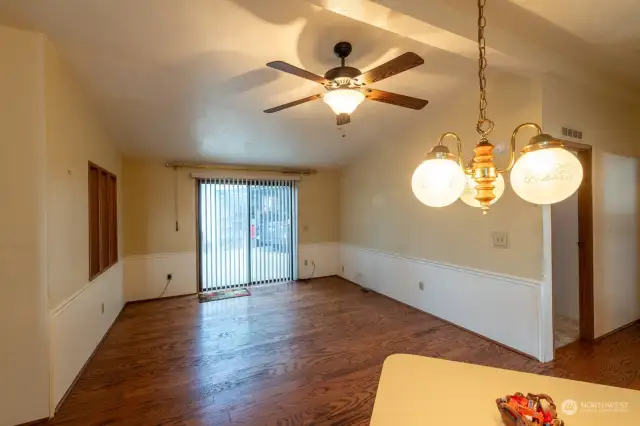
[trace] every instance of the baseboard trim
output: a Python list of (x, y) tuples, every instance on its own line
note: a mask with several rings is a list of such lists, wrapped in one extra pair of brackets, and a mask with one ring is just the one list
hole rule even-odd
[(186, 297), (197, 296), (198, 293), (188, 293), (190, 294), (185, 294), (163, 297), (159, 298), (143, 299), (139, 300), (129, 301), (125, 303), (125, 306), (130, 304), (132, 305), (160, 301)]
[[(129, 301), (125, 303), (125, 306), (130, 304), (132, 305), (136, 304), (147, 303), (178, 298), (188, 297), (193, 296), (197, 296), (199, 293), (192, 293), (190, 294), (178, 295), (159, 298), (137, 300), (133, 301)], [(308, 278), (301, 278), (297, 280), (289, 282), (306, 282), (319, 280), (334, 277), (340, 277), (334, 274), (325, 276)], [(267, 286), (276, 285), (286, 284), (288, 282), (280, 282), (276, 283), (261, 284), (254, 286), (245, 286), (249, 288), (255, 287), (258, 288)]]
[(316, 277), (304, 278), (300, 278), (292, 282), (306, 282), (313, 281), (330, 278), (335, 277), (342, 278), (335, 274), (333, 274), (331, 275), (322, 276)]
[(125, 303), (114, 320), (111, 324), (106, 332), (103, 336), (100, 341), (96, 346), (91, 354), (80, 370), (67, 390), (56, 406), (54, 412), (54, 414), (51, 418), (55, 417), (55, 413), (57, 413), (68, 397), (87, 367), (93, 358), (98, 349), (102, 344), (111, 331), (113, 327), (116, 323), (120, 317), (126, 306), (126, 303)]
[(617, 328), (598, 337), (592, 340), (588, 339), (584, 341), (595, 342), (596, 342), (611, 336), (617, 333), (622, 331), (627, 328), (631, 327), (637, 324), (640, 324), (640, 319), (637, 319), (627, 324)]
[[(191, 297), (199, 295), (197, 293), (190, 293), (192, 294), (187, 294), (171, 296), (159, 298), (137, 300), (133, 301), (129, 301), (124, 304), (126, 305), (132, 305), (148, 303), (161, 301), (179, 298)], [(330, 275), (326, 276), (309, 278), (301, 278), (297, 280), (289, 282), (306, 282), (319, 280), (334, 277), (338, 277), (338, 275)], [(272, 283), (260, 285), (255, 285), (256, 288), (275, 285), (287, 284), (287, 282), (280, 282), (276, 283)], [(246, 286), (250, 289), (255, 286)]]
[[(527, 354), (509, 346), (477, 333), (437, 316), (400, 301), (371, 289), (367, 289), (365, 290), (375, 293), (392, 301), (401, 304), (431, 317), (439, 320), (460, 330), (464, 331), (508, 350), (536, 361), (540, 362), (538, 359), (531, 355)], [(362, 289), (364, 288), (358, 284), (343, 277), (337, 276), (339, 278)]]
[(43, 425), (47, 424), (50, 419), (48, 418), (43, 418), (41, 419), (32, 421), (24, 423), (22, 423), (16, 426), (30, 426)]

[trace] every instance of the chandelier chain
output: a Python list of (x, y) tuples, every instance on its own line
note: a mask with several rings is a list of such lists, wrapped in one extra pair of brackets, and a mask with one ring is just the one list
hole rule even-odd
[(486, 41), (484, 33), (487, 21), (484, 15), (484, 8), (487, 0), (478, 0), (478, 47), (479, 54), (478, 65), (479, 70), (478, 73), (480, 93), (479, 108), (479, 119), (477, 129), (478, 133), (484, 138), (490, 133), (493, 128), (493, 123), (487, 119), (486, 112), (487, 107), (486, 88), (487, 83), (486, 82), (485, 70), (487, 66), (486, 51)]

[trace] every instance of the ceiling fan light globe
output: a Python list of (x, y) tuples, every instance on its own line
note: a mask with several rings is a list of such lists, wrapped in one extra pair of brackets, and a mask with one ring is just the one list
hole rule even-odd
[(515, 164), (510, 175), (511, 184), (515, 192), (523, 199), (535, 204), (551, 204), (559, 202), (571, 196), (578, 188), (582, 182), (583, 174), (582, 165), (575, 155), (563, 148), (556, 147), (535, 150), (524, 154)]
[(361, 91), (350, 89), (337, 89), (328, 92), (323, 97), (324, 102), (329, 105), (336, 115), (341, 114), (351, 114), (365, 98), (365, 96)]
[(457, 162), (449, 159), (427, 159), (420, 164), (416, 169), (412, 177), (412, 189), (414, 194), (419, 201), (428, 206), (435, 207), (443, 207), (452, 204), (462, 195), (466, 181), (464, 172), (460, 167)]

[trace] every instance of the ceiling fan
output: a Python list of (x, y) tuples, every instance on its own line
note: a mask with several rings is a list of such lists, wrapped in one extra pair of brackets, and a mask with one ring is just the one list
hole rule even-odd
[(328, 93), (314, 95), (265, 110), (264, 113), (272, 113), (321, 98), (330, 106), (337, 116), (337, 125), (343, 125), (350, 122), (350, 115), (363, 100), (367, 99), (413, 109), (420, 110), (426, 106), (429, 101), (412, 97), (374, 89), (368, 88), (369, 84), (377, 82), (423, 64), (424, 60), (418, 55), (412, 52), (407, 52), (392, 60), (363, 73), (359, 69), (345, 65), (345, 59), (352, 51), (352, 45), (347, 42), (339, 42), (334, 47), (334, 52), (341, 61), (341, 66), (328, 70), (323, 77), (281, 61), (267, 62), (268, 67), (304, 78), (323, 85)]

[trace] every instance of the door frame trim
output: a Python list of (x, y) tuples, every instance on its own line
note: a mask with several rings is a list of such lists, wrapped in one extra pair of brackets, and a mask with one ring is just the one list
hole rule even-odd
[(195, 197), (195, 224), (196, 254), (196, 270), (197, 292), (198, 294), (202, 293), (202, 271), (200, 265), (201, 230), (200, 221), (200, 209), (201, 199), (200, 179), (193, 179), (194, 183)]
[[(594, 312), (593, 231), (593, 184), (592, 180), (593, 158), (592, 146), (586, 144), (565, 140), (561, 140), (567, 149), (575, 152), (583, 167), (583, 180), (578, 192), (578, 237), (581, 244), (579, 250), (579, 280), (580, 340), (593, 341), (595, 324)], [(547, 362), (553, 360), (555, 352), (555, 345), (553, 319), (554, 314), (553, 301), (553, 294), (551, 224), (551, 205), (543, 206), (543, 276), (540, 299), (540, 361)]]
[[(291, 247), (291, 268), (292, 280), (296, 280), (298, 271), (297, 263), (298, 255), (298, 179), (286, 178), (278, 179), (246, 178), (228, 178), (232, 180), (243, 181), (248, 186), (262, 182), (287, 182), (287, 187), (291, 190), (289, 194), (291, 206), (291, 241), (293, 245)], [(200, 190), (202, 182), (224, 179), (223, 177), (194, 177), (195, 205), (195, 218), (196, 260), (196, 285), (198, 294), (203, 292), (202, 283), (201, 255), (202, 235), (200, 223), (200, 207), (202, 202), (201, 197)], [(243, 285), (248, 286), (273, 283), (285, 281), (279, 279), (270, 279), (258, 281), (252, 281), (251, 276), (251, 234), (250, 227), (251, 221), (249, 216), (249, 226), (247, 232), (247, 236), (249, 240), (247, 271), (248, 282)], [(250, 191), (248, 190), (247, 198), (249, 209), (249, 215), (251, 211), (251, 200)]]
[(578, 219), (579, 249), (579, 300), (580, 340), (593, 341), (595, 337), (594, 290), (594, 279), (593, 256), (594, 243), (593, 238), (593, 214), (592, 147), (584, 144), (566, 142), (565, 146), (576, 152), (583, 168), (583, 181), (578, 191)]

